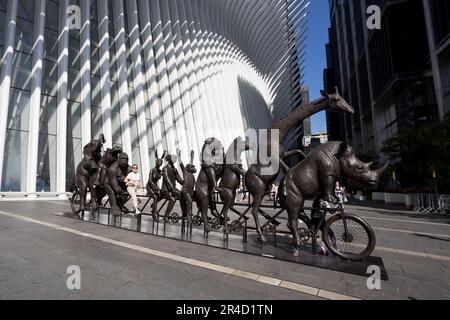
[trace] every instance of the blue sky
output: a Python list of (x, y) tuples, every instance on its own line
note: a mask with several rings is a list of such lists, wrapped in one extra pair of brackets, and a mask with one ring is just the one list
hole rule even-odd
[[(306, 51), (305, 72), (304, 84), (309, 86), (310, 92), (311, 100), (317, 99), (320, 95), (320, 92), (323, 88), (323, 70), (326, 66), (325, 44), (328, 42), (328, 29), (330, 24), (329, 19), (329, 9), (328, 0), (311, 0), (309, 16), (308, 20), (309, 26)], [(326, 131), (326, 124), (325, 113), (322, 112), (312, 117), (312, 132), (315, 133), (319, 131)]]

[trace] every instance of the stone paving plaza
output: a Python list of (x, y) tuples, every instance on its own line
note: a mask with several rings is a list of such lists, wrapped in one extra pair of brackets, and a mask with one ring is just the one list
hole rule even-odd
[[(381, 289), (368, 290), (366, 277), (359, 276), (215, 248), (84, 222), (59, 216), (54, 213), (70, 212), (69, 201), (0, 201), (0, 299), (353, 299), (450, 299), (450, 217), (419, 216), (405, 210), (366, 203), (347, 206), (347, 211), (361, 216), (374, 228), (377, 238), (377, 248), (373, 254), (382, 258), (389, 276), (389, 281), (381, 281)], [(71, 290), (67, 288), (68, 273), (67, 268), (72, 265), (80, 266), (81, 290)]]

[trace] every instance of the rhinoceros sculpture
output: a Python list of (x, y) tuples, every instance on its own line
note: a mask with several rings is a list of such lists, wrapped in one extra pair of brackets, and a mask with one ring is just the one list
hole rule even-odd
[(288, 223), (287, 225), (293, 236), (294, 244), (294, 250), (298, 251), (300, 243), (300, 238), (298, 230), (298, 217), (304, 205), (304, 200), (311, 200), (320, 197), (329, 202), (337, 202), (336, 198), (334, 194), (335, 183), (341, 176), (360, 185), (369, 186), (375, 186), (386, 169), (388, 164), (381, 168), (377, 169), (371, 169), (372, 163), (365, 163), (358, 159), (352, 147), (343, 142), (330, 142), (322, 145), (313, 150), (303, 161), (290, 169), (280, 183), (278, 194), (280, 205), (288, 212)]

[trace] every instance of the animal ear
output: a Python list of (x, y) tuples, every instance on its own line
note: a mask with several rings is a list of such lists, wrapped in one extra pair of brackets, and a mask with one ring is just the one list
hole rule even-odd
[(162, 157), (160, 159), (162, 160), (166, 157), (167, 151), (164, 151)]
[(336, 155), (338, 159), (342, 157), (345, 152), (346, 152), (348, 148), (348, 144), (344, 142), (342, 142), (339, 144), (339, 148), (338, 151)]
[(329, 97), (329, 96), (327, 92), (323, 90), (320, 91), (322, 97)]
[(335, 94), (338, 95), (339, 95), (339, 90), (337, 86), (335, 88)]
[(194, 150), (191, 150), (190, 160), (190, 164), (193, 164), (194, 158)]
[(155, 149), (155, 159), (158, 160), (159, 158), (158, 151), (159, 150)]

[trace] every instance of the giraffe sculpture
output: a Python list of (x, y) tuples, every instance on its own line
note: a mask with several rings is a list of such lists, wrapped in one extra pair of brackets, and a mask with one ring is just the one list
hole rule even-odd
[[(274, 123), (268, 131), (267, 138), (267, 149), (270, 153), (271, 147), (279, 153), (280, 164), (285, 173), (289, 168), (284, 162), (285, 159), (293, 155), (298, 154), (304, 155), (301, 150), (290, 150), (285, 152), (281, 146), (288, 133), (306, 119), (319, 112), (325, 110), (331, 110), (353, 114), (354, 110), (339, 93), (338, 89), (335, 87), (335, 93), (331, 95), (321, 90), (321, 98), (297, 108), (290, 113), (284, 118)], [(266, 175), (261, 172), (264, 167), (269, 167), (273, 164), (262, 164), (258, 155), (257, 163), (250, 166), (245, 176), (245, 183), (248, 190), (253, 197), (252, 210), (252, 214), (254, 218), (257, 233), (261, 242), (265, 242), (266, 238), (261, 229), (258, 215), (260, 211), (260, 206), (264, 196), (276, 179), (278, 172), (274, 174)], [(270, 136), (277, 129), (279, 133), (278, 146), (271, 146), (271, 141)]]

